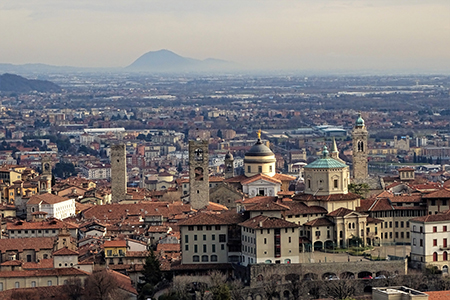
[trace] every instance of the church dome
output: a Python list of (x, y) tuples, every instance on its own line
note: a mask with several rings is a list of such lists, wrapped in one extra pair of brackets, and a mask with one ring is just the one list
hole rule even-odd
[(259, 138), (258, 140), (245, 155), (246, 157), (249, 156), (249, 157), (254, 156), (270, 156), (275, 154), (270, 150), (270, 148), (263, 144)]
[(358, 119), (356, 121), (356, 126), (361, 127), (363, 127), (365, 124), (364, 120), (361, 116), (361, 114), (359, 114)]

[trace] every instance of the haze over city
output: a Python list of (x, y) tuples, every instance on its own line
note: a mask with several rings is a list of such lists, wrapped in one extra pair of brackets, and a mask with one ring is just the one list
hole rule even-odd
[(17, 64), (32, 63), (85, 67), (125, 67), (146, 52), (162, 49), (168, 49), (186, 57), (205, 59), (211, 57), (235, 62), (249, 69), (344, 70), (357, 70), (430, 72), (447, 73), (450, 69), (450, 20), (450, 2), (443, 0), (417, 1), (331, 1), (327, 0), (313, 1), (255, 1), (251, 0), (205, 1), (198, 0), (148, 1), (139, 0), (125, 1), (112, 0), (84, 1), (27, 0), (18, 2), (7, 0), (0, 3), (0, 46), (2, 50), (0, 62)]

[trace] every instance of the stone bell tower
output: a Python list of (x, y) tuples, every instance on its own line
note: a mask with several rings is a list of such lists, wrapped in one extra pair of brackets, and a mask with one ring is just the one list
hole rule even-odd
[(190, 191), (189, 196), (191, 207), (194, 209), (201, 209), (205, 207), (209, 204), (209, 170), (208, 172), (209, 160), (208, 141), (200, 140), (194, 141), (189, 141), (189, 185)]
[(122, 200), (126, 199), (127, 187), (127, 179), (126, 156), (126, 148), (124, 144), (116, 144), (111, 146), (111, 184), (112, 202), (117, 203)]
[(41, 178), (39, 181), (39, 191), (41, 194), (44, 193), (51, 193), (52, 172), (52, 163), (50, 158), (46, 156), (45, 156), (41, 158), (41, 163), (42, 173)]
[(234, 171), (234, 158), (230, 151), (228, 151), (225, 156), (225, 179), (231, 178), (235, 176)]
[(366, 179), (368, 176), (368, 160), (367, 162), (368, 150), (367, 144), (368, 136), (368, 132), (365, 126), (365, 123), (360, 113), (352, 132), (353, 156), (353, 179)]

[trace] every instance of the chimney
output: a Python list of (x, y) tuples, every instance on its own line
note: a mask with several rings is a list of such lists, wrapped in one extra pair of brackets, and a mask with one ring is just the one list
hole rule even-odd
[(259, 223), (259, 227), (263, 227), (263, 222), (261, 220)]

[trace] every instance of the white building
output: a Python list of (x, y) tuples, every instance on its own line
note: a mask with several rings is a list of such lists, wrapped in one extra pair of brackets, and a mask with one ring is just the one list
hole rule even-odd
[(28, 221), (32, 220), (32, 214), (36, 212), (40, 212), (45, 213), (47, 217), (53, 217), (59, 219), (63, 219), (75, 215), (75, 199), (69, 199), (59, 196), (47, 193), (43, 194), (33, 195), (27, 203), (27, 219)]
[(449, 264), (448, 257), (450, 250), (450, 210), (443, 213), (414, 218), (410, 220), (411, 236), (411, 262), (415, 267), (422, 268), (431, 265), (436, 266), (445, 273), (447, 273)]
[(107, 180), (111, 178), (111, 168), (110, 164), (89, 164), (82, 167), (82, 173), (84, 178), (89, 179), (105, 179)]

